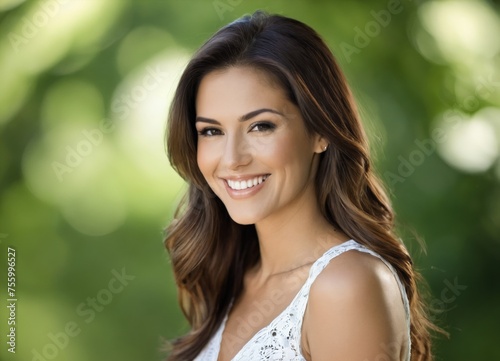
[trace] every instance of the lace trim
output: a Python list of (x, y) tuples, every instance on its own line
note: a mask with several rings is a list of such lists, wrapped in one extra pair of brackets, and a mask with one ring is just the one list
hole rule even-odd
[[(319, 274), (333, 258), (349, 250), (356, 250), (370, 254), (380, 259), (394, 274), (400, 289), (406, 315), (407, 325), (408, 344), (407, 361), (410, 360), (411, 347), (410, 330), (410, 310), (405, 288), (392, 265), (379, 255), (353, 240), (349, 240), (328, 250), (311, 266), (308, 277), (304, 284), (289, 305), (274, 319), (266, 326), (260, 330), (241, 348), (232, 361), (255, 360), (288, 360), (305, 361), (300, 344), (302, 323), (311, 285)], [(219, 328), (210, 341), (194, 361), (216, 361), (220, 350), (222, 336), (228, 317), (227, 313)]]

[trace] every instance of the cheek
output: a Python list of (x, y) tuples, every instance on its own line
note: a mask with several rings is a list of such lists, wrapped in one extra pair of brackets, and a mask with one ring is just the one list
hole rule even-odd
[(196, 161), (198, 164), (198, 168), (200, 168), (200, 171), (206, 179), (206, 173), (210, 163), (210, 159), (207, 156), (208, 153), (203, 149), (204, 147), (199, 144), (198, 145), (198, 150), (196, 154)]
[(279, 168), (282, 167), (296, 166), (301, 164), (305, 161), (310, 158), (310, 151), (308, 142), (295, 134), (291, 134), (287, 132), (277, 137), (267, 144), (265, 144), (259, 149), (259, 153), (263, 155), (268, 159), (269, 163)]
[(212, 172), (211, 171), (215, 162), (214, 159), (214, 155), (206, 145), (207, 144), (199, 143), (197, 153), (197, 162), (199, 169), (205, 178), (209, 183), (209, 176)]
[(288, 142), (285, 140), (281, 140), (268, 145), (265, 150), (261, 150), (261, 154), (264, 154), (270, 164), (277, 168), (283, 167), (290, 163), (292, 157), (291, 156), (290, 151), (294, 151), (288, 146)]

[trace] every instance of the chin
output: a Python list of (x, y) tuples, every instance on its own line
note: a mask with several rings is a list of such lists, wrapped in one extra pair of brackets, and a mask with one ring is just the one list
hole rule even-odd
[(258, 215), (254, 213), (249, 213), (237, 211), (236, 212), (232, 212), (228, 210), (229, 215), (234, 222), (241, 225), (249, 225), (257, 223), (262, 217), (261, 215)]

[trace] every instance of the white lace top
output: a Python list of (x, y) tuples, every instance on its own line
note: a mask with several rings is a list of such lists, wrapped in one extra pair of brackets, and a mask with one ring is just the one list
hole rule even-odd
[[(409, 305), (405, 289), (392, 265), (386, 261), (379, 255), (353, 240), (350, 240), (327, 250), (321, 257), (314, 262), (309, 271), (309, 275), (304, 284), (292, 301), (271, 323), (257, 332), (242, 348), (231, 361), (283, 360), (305, 361), (301, 351), (301, 328), (304, 314), (308, 300), (309, 292), (312, 284), (320, 272), (326, 267), (330, 260), (347, 251), (356, 250), (370, 254), (382, 260), (393, 273), (400, 288), (407, 321), (408, 343), (407, 357), (404, 361), (410, 361), (410, 318)], [(195, 359), (195, 361), (216, 361), (218, 357), (222, 336), (228, 316), (227, 314), (219, 328), (210, 341)]]

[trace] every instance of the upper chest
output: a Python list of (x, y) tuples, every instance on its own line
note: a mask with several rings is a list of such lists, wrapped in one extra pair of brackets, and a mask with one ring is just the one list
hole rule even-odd
[(275, 321), (292, 302), (306, 281), (308, 268), (302, 272), (297, 272), (291, 275), (274, 280), (263, 287), (253, 287), (252, 282), (246, 280), (244, 289), (240, 297), (235, 302), (229, 313), (224, 329), (221, 342), (218, 361), (224, 361), (233, 359), (238, 353), (258, 332), (262, 332), (271, 322)]

